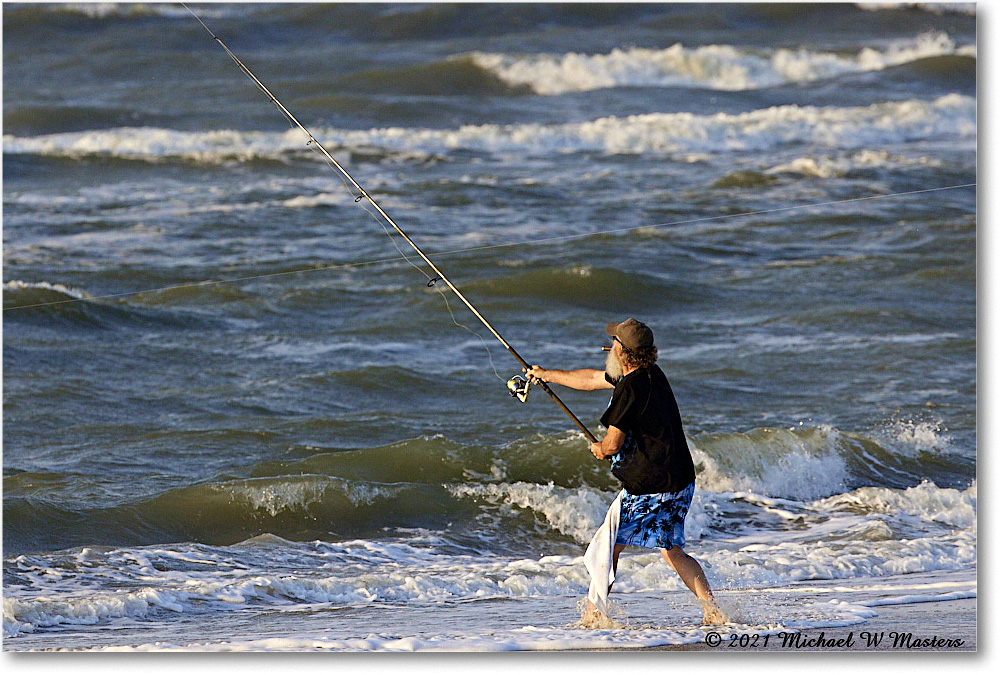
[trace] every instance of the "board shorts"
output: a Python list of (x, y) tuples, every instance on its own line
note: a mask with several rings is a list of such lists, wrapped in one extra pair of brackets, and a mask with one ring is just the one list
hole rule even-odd
[(620, 522), (616, 541), (616, 545), (628, 545), (659, 549), (669, 549), (674, 546), (683, 547), (685, 543), (684, 522), (694, 494), (695, 485), (693, 482), (686, 487), (676, 492), (635, 495), (623, 491), (621, 502)]

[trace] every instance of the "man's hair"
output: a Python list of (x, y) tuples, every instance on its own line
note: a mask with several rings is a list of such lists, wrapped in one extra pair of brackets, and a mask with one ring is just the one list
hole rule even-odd
[(658, 349), (654, 346), (640, 347), (634, 350), (626, 348), (622, 348), (622, 358), (623, 364), (627, 367), (639, 369), (647, 367), (656, 363), (658, 355)]

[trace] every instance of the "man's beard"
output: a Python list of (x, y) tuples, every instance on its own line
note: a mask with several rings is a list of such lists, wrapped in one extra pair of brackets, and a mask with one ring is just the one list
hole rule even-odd
[(614, 351), (609, 351), (606, 360), (605, 372), (612, 381), (617, 382), (623, 377), (624, 373), (622, 364), (620, 360), (617, 356)]

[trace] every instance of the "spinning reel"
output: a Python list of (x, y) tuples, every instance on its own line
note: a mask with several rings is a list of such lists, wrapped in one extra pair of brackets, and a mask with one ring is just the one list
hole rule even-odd
[(530, 386), (530, 382), (524, 377), (518, 374), (507, 381), (507, 386), (510, 396), (518, 398), (520, 402), (524, 403), (528, 396)]

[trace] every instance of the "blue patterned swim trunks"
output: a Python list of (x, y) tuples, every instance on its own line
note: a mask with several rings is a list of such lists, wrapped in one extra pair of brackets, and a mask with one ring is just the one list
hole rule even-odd
[(626, 491), (622, 494), (620, 523), (615, 544), (628, 545), (659, 549), (669, 549), (674, 546), (683, 547), (685, 543), (684, 522), (693, 497), (695, 484), (691, 483), (685, 489), (675, 492), (640, 495), (632, 495)]

